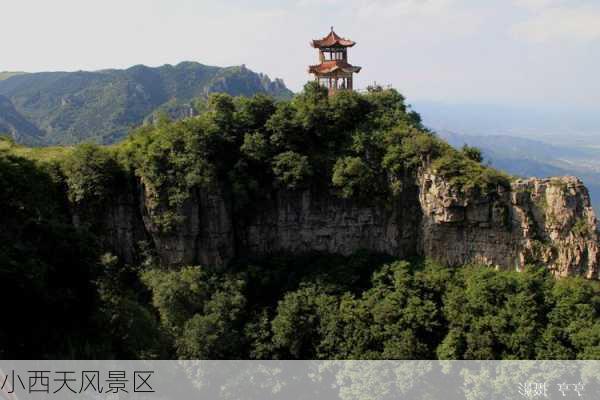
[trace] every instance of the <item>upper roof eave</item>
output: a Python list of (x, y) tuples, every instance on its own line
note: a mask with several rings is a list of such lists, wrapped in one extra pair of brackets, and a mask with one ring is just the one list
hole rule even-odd
[(342, 47), (350, 47), (355, 46), (356, 42), (341, 37), (334, 32), (332, 28), (330, 33), (326, 36), (321, 39), (312, 40), (311, 45), (315, 48)]

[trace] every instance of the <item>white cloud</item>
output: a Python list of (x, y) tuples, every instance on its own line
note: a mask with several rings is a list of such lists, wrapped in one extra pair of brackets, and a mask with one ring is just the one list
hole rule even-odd
[(600, 39), (600, 5), (594, 5), (590, 4), (573, 7), (563, 6), (550, 6), (540, 11), (529, 19), (513, 26), (511, 32), (515, 37), (520, 38), (537, 43), (541, 43), (555, 40), (588, 41)]

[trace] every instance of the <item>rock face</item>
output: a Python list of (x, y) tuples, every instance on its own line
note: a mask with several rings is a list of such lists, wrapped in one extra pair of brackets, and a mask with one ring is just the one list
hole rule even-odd
[(117, 203), (106, 215), (108, 242), (113, 251), (128, 262), (134, 262), (139, 251), (139, 240), (146, 240), (164, 264), (206, 264), (221, 265), (238, 256), (265, 255), (281, 252), (295, 254), (318, 251), (348, 255), (360, 249), (365, 249), (401, 257), (416, 255), (426, 256), (450, 265), (485, 264), (500, 268), (521, 270), (528, 264), (544, 264), (557, 276), (579, 275), (591, 279), (599, 279), (599, 253), (596, 221), (587, 190), (579, 179), (572, 177), (521, 180), (514, 182), (509, 190), (501, 187), (485, 196), (463, 194), (451, 188), (447, 182), (429, 171), (423, 171), (392, 205), (376, 205), (341, 199), (333, 193), (316, 189), (301, 191), (280, 190), (273, 193), (268, 201), (253, 205), (252, 212), (244, 217), (233, 211), (231, 199), (220, 191), (194, 193), (182, 210), (185, 218), (175, 231), (168, 234), (161, 233), (152, 222), (150, 205), (142, 183), (138, 184), (137, 193)]
[(422, 254), (449, 264), (479, 263), (506, 268), (522, 269), (526, 264), (545, 264), (557, 276), (581, 275), (591, 279), (598, 279), (598, 235), (596, 229), (596, 219), (586, 188), (578, 178), (570, 177), (520, 180), (513, 183), (510, 191), (500, 188), (494, 193), (482, 198), (467, 198), (452, 190), (445, 182), (434, 175), (422, 174), (419, 198), (424, 214), (422, 229)]
[(283, 251), (293, 253), (316, 251), (349, 255), (359, 249), (365, 249), (404, 257), (417, 254), (419, 232), (415, 228), (420, 224), (420, 208), (416, 200), (416, 191), (399, 201), (391, 207), (362, 205), (352, 201), (341, 199), (329, 193), (320, 193), (314, 189), (295, 193), (285, 191), (277, 193), (273, 201), (265, 205), (246, 223), (238, 224), (240, 251), (246, 254), (266, 254)]

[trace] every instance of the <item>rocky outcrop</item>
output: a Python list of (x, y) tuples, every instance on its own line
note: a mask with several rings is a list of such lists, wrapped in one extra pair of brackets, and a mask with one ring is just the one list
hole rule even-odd
[[(186, 264), (223, 265), (232, 259), (235, 255), (235, 243), (233, 233), (233, 223), (231, 209), (222, 194), (217, 192), (198, 191), (186, 202), (182, 210), (183, 220), (172, 232), (164, 233), (153, 223), (147, 207), (143, 207), (144, 217), (144, 223), (149, 233), (157, 253), (163, 263), (171, 265), (176, 264)], [(141, 199), (148, 199), (144, 195)]]
[(520, 270), (527, 264), (544, 264), (557, 276), (581, 275), (591, 279), (598, 279), (599, 250), (595, 216), (586, 187), (578, 178), (570, 177), (518, 180), (513, 182), (510, 191), (500, 187), (492, 193), (485, 196), (466, 196), (454, 190), (442, 179), (430, 173), (423, 173), (420, 178), (419, 200), (423, 211), (422, 236), (422, 254), (449, 264), (461, 264), (476, 263)]
[[(235, 256), (234, 245), (233, 227), (230, 208), (222, 195), (218, 192), (199, 191), (194, 193), (181, 210), (182, 219), (175, 229), (166, 233), (157, 224), (154, 218), (161, 207), (153, 203), (153, 198), (143, 183), (143, 182), (128, 187), (128, 191), (113, 199), (110, 206), (105, 210), (103, 228), (103, 239), (109, 250), (127, 263), (138, 263), (148, 254), (141, 254), (150, 251), (156, 255), (162, 263), (169, 265), (190, 265), (194, 264), (215, 265), (225, 264)], [(77, 226), (81, 217), (76, 214), (74, 221)]]
[(150, 198), (140, 182), (135, 194), (120, 201), (107, 212), (107, 225), (113, 252), (132, 263), (139, 245), (135, 240), (146, 240), (164, 264), (202, 264), (221, 265), (239, 256), (260, 256), (283, 252), (295, 254), (317, 251), (347, 255), (361, 249), (402, 257), (422, 255), (450, 265), (485, 264), (500, 268), (521, 270), (528, 264), (544, 264), (557, 276), (579, 275), (598, 280), (599, 254), (595, 215), (591, 207), (588, 192), (580, 180), (574, 177), (516, 180), (510, 189), (500, 187), (485, 196), (473, 194), (466, 195), (454, 189), (444, 180), (430, 171), (423, 171), (416, 181), (406, 185), (403, 194), (390, 205), (342, 199), (327, 190), (275, 191), (266, 200), (252, 205), (251, 213), (235, 213), (230, 196), (221, 191), (196, 191), (182, 208), (183, 220), (170, 234), (163, 233), (155, 226), (151, 213), (157, 206), (148, 203)]

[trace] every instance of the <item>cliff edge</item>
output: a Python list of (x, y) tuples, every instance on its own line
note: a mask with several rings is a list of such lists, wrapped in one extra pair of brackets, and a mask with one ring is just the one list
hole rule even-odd
[[(518, 271), (530, 265), (544, 265), (557, 276), (575, 275), (598, 279), (598, 234), (588, 192), (580, 180), (573, 177), (519, 180), (485, 165), (477, 148), (454, 149), (422, 125), (418, 114), (408, 108), (399, 92), (378, 88), (363, 94), (348, 91), (329, 96), (323, 88), (311, 83), (293, 101), (277, 103), (267, 97), (237, 98), (222, 94), (212, 95), (201, 115), (181, 121), (161, 121), (140, 128), (119, 146), (109, 149), (83, 146), (75, 150), (63, 169), (77, 224), (96, 226), (108, 249), (129, 263), (138, 262), (141, 254), (151, 251), (164, 265), (223, 265), (237, 258), (273, 255), (277, 253), (299, 254), (317, 251), (346, 255), (362, 249), (403, 258), (422, 255), (450, 265), (483, 264)], [(98, 223), (86, 223), (86, 216), (98, 216)]]
[(509, 190), (502, 187), (485, 196), (468, 197), (453, 189), (448, 182), (428, 171), (420, 175), (415, 185), (389, 207), (364, 204), (315, 189), (274, 191), (268, 200), (253, 205), (254, 212), (251, 217), (238, 215), (223, 192), (196, 191), (182, 208), (183, 222), (173, 231), (164, 234), (151, 219), (152, 207), (142, 181), (137, 194), (121, 197), (107, 211), (105, 236), (111, 249), (125, 260), (131, 262), (135, 259), (140, 241), (150, 242), (160, 260), (169, 265), (200, 264), (223, 265), (237, 257), (262, 256), (278, 253), (300, 254), (315, 251), (347, 255), (362, 249), (401, 257), (420, 256), (428, 257), (450, 265), (481, 264), (506, 269), (522, 270), (527, 265), (545, 265), (557, 276), (583, 276), (589, 279), (599, 279), (599, 255), (595, 216), (586, 187), (575, 177), (515, 180)]
[(431, 174), (424, 174), (421, 178), (421, 190), (419, 198), (424, 213), (422, 250), (423, 254), (449, 264), (461, 264), (476, 263), (520, 270), (528, 264), (544, 264), (557, 276), (581, 275), (591, 279), (598, 279), (598, 234), (596, 228), (596, 216), (591, 206), (588, 191), (577, 177), (562, 177), (546, 179), (532, 178), (513, 182), (509, 191), (499, 187), (495, 194), (480, 198), (469, 198), (456, 193), (442, 180)]

